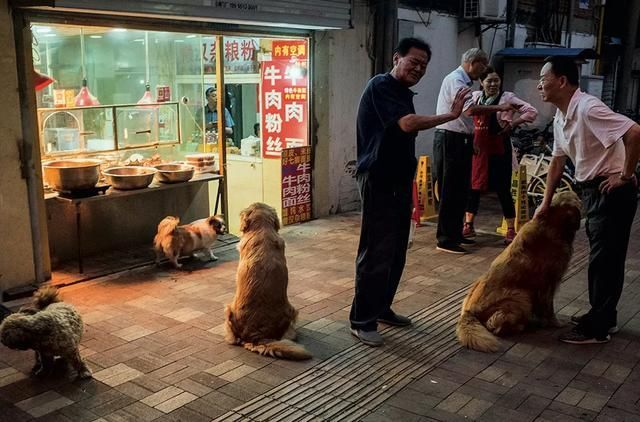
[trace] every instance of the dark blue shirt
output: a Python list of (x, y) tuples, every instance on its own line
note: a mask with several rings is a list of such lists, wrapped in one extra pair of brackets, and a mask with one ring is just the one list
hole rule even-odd
[(357, 173), (369, 173), (378, 176), (382, 176), (390, 182), (401, 182), (413, 180), (417, 164), (415, 156), (415, 144), (416, 132), (408, 133), (401, 130), (398, 124), (399, 119), (409, 114), (415, 114), (413, 102), (414, 92), (413, 92), (388, 73), (375, 76), (368, 83), (361, 97), (357, 117)]

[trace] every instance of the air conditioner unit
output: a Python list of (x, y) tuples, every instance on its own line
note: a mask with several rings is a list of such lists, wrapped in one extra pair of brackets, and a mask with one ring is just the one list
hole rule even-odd
[(496, 19), (500, 18), (499, 4), (499, 0), (464, 0), (464, 9), (463, 11), (465, 19)]

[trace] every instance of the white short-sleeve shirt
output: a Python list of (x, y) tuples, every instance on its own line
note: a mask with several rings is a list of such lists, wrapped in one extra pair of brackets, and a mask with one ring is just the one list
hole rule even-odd
[(635, 123), (627, 117), (614, 112), (596, 97), (585, 93), (577, 89), (571, 99), (565, 116), (558, 108), (554, 118), (554, 141), (553, 156), (568, 156), (575, 165), (575, 176), (577, 181), (581, 182), (591, 180), (597, 177), (621, 172), (624, 168), (625, 154), (625, 149), (621, 138)]
[[(461, 66), (459, 67), (446, 76), (442, 83), (437, 102), (436, 113), (438, 115), (449, 113), (451, 109), (455, 96), (459, 89), (472, 86), (473, 82)], [(438, 129), (444, 129), (460, 133), (468, 134), (472, 134), (474, 130), (473, 119), (462, 113), (458, 118), (437, 126)], [(471, 95), (469, 96), (465, 104), (465, 109), (472, 105)]]

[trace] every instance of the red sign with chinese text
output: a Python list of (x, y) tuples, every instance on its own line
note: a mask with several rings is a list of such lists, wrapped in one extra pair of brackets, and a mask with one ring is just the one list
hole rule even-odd
[(281, 160), (282, 166), (282, 221), (283, 225), (287, 225), (311, 220), (311, 147), (305, 146), (303, 147), (288, 148), (282, 150)]
[(308, 145), (308, 106), (309, 102), (307, 70), (307, 60), (300, 61), (294, 59), (290, 60), (273, 60), (263, 62), (261, 72), (261, 133), (263, 158), (279, 158), (283, 149)]

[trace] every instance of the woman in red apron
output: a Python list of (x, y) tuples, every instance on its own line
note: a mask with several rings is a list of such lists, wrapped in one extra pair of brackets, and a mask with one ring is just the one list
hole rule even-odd
[[(501, 87), (501, 78), (492, 67), (488, 67), (480, 79), (482, 91), (473, 92), (472, 105), (466, 111), (467, 115), (473, 116), (474, 124), (474, 147), (476, 152), (473, 158), (472, 169), (471, 191), (469, 197), (463, 232), (465, 238), (475, 237), (474, 220), (478, 211), (480, 196), (482, 192), (492, 191), (497, 193), (508, 228), (505, 237), (505, 244), (512, 242), (516, 234), (514, 225), (515, 221), (515, 210), (511, 192), (511, 178), (513, 167), (512, 149), (510, 139), (511, 130), (523, 123), (534, 122), (537, 115), (537, 110), (529, 104), (523, 101), (510, 92), (502, 92)], [(514, 119), (514, 113), (519, 113), (518, 117)]]

